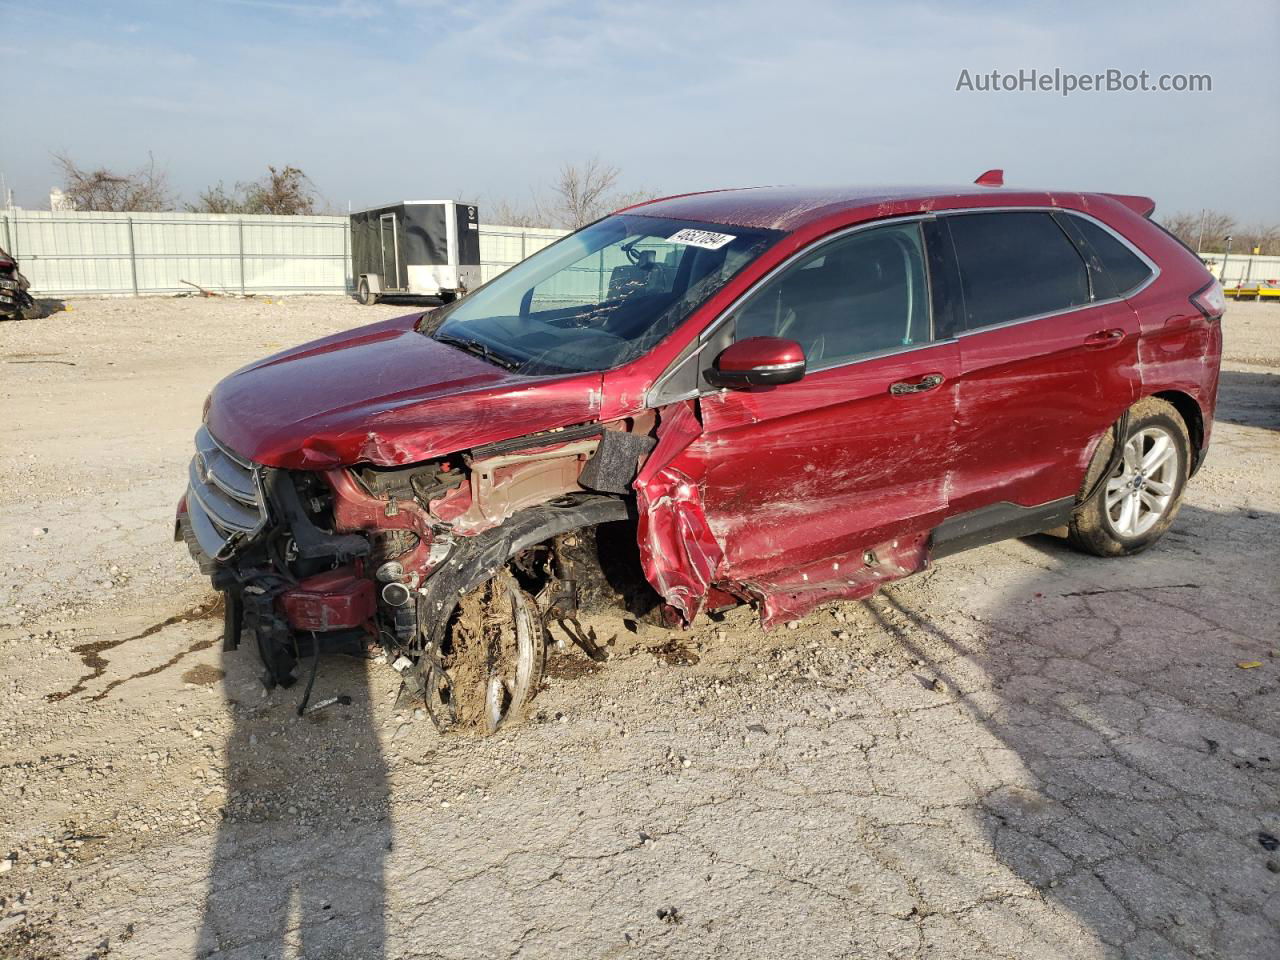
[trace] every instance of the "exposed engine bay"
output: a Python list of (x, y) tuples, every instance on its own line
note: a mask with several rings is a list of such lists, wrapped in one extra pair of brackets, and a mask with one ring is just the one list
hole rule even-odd
[(653, 414), (631, 420), (558, 429), (400, 468), (363, 465), (324, 471), (297, 471), (256, 465), (222, 444), (203, 426), (174, 530), (225, 597), (224, 649), (253, 644), (262, 662), (264, 685), (287, 687), (309, 675), (302, 712), (322, 653), (385, 656), (403, 677), (403, 696), (422, 700), (438, 727), (495, 730), (526, 706), (540, 683), (548, 625), (555, 623), (594, 660), (607, 654), (577, 621), (581, 568), (595, 564), (594, 536), (601, 524), (628, 524), (634, 554), (634, 511), (625, 495), (653, 441)]

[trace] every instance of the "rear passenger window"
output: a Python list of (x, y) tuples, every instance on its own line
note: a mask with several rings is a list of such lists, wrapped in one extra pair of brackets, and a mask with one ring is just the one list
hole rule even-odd
[(1083, 259), (1070, 239), (1047, 212), (1009, 212), (954, 215), (947, 217), (959, 268), (967, 328), (973, 329), (1085, 305), (1090, 301), (1089, 279)]
[(804, 349), (809, 369), (821, 369), (861, 356), (895, 350), (930, 340), (930, 307), (923, 247), (917, 222), (869, 228), (826, 243), (800, 259), (756, 292), (736, 315), (736, 339), (771, 335), (797, 341)]
[(1092, 254), (1088, 257), (1090, 269), (1094, 277), (1094, 299), (1103, 299), (1127, 295), (1149, 278), (1152, 272), (1148, 265), (1125, 244), (1110, 232), (1089, 219), (1073, 215), (1068, 218), (1071, 225), (1079, 231)]

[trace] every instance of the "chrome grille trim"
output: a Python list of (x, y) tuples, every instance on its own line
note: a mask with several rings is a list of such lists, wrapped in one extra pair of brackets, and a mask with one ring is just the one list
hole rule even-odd
[(205, 426), (201, 426), (195, 437), (196, 453), (190, 462), (187, 507), (192, 532), (202, 551), (215, 560), (224, 560), (232, 554), (240, 542), (251, 539), (261, 531), (267, 520), (258, 467), (220, 443)]

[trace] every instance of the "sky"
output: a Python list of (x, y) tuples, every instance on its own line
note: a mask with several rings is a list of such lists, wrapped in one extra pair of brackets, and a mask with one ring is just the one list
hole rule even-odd
[[(1029, 3), (959, 0), (943, 3), (794, 0), (492, 0), (134, 0), (0, 0), (6, 40), (25, 51), (10, 61), (0, 169), (19, 206), (45, 209), (58, 176), (51, 154), (64, 151), (82, 165), (135, 169), (151, 156), (186, 200), (213, 183), (257, 179), (269, 164), (301, 166), (336, 211), (398, 199), (458, 198), (520, 204), (547, 188), (562, 164), (597, 157), (622, 169), (622, 186), (663, 194), (757, 184), (966, 183), (988, 168), (1001, 167), (1009, 185), (1143, 194), (1156, 198), (1159, 212), (1222, 209), (1247, 224), (1280, 222), (1280, 56), (1280, 4), (1273, 0)], [(1058, 92), (956, 90), (962, 77), (1056, 69), (1071, 73), (1209, 74), (1209, 92)]]

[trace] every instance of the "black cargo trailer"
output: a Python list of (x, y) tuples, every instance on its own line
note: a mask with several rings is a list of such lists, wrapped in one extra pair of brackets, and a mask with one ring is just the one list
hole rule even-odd
[(481, 283), (478, 216), (476, 205), (454, 201), (405, 201), (354, 212), (350, 215), (352, 272), (359, 301), (370, 305), (385, 295), (437, 296), (448, 301), (464, 294)]

